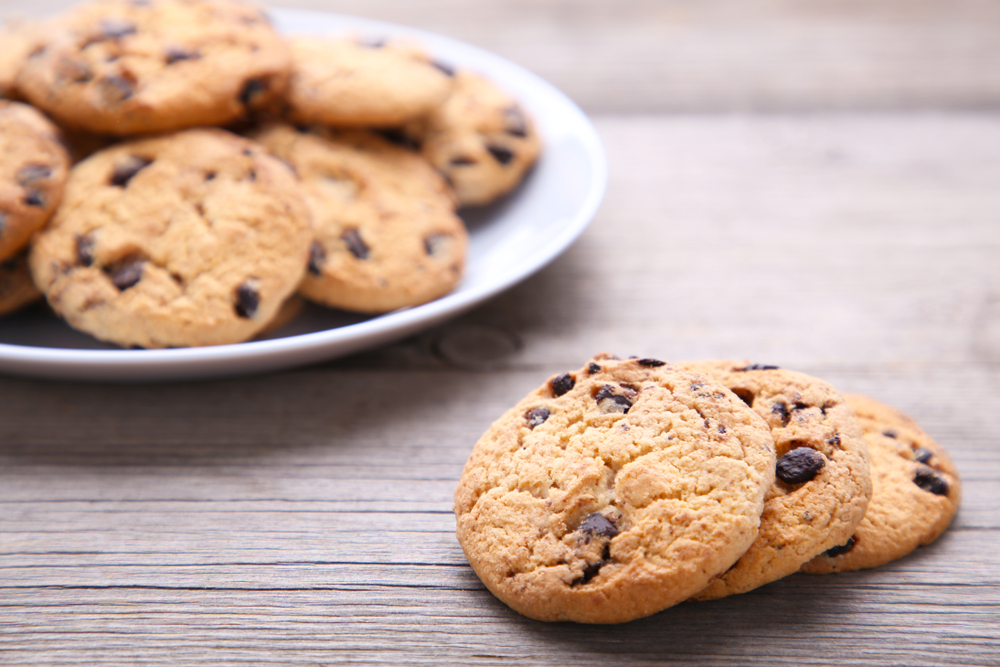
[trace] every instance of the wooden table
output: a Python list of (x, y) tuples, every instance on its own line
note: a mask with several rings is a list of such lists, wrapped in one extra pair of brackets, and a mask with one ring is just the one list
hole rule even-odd
[[(760, 1), (561, 0), (448, 2), (298, 0), (278, 4), (330, 9), (415, 25), (479, 44), (529, 67), (564, 89), (592, 116), (610, 155), (611, 177), (606, 199), (591, 227), (567, 253), (534, 277), (462, 317), (395, 345), (324, 364), (264, 376), (159, 385), (82, 384), (0, 376), (0, 665), (332, 665), (336, 664), (523, 665), (1000, 665), (1000, 57), (1000, 7), (986, 0)], [(738, 357), (802, 370), (909, 411), (951, 452), (963, 476), (964, 504), (949, 531), (934, 544), (878, 570), (820, 577), (796, 575), (744, 595), (708, 603), (687, 603), (621, 627), (544, 624), (521, 618), (490, 595), (469, 568), (453, 533), (452, 494), (467, 455), (490, 421), (550, 375), (575, 368), (601, 350), (674, 359)], [(59, 0), (32, 3), (39, 15), (65, 6)]]

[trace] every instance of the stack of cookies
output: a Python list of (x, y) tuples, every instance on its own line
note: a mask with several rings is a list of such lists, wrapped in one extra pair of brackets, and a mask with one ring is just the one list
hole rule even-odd
[(540, 142), (531, 121), (512, 98), (478, 74), (436, 62), (416, 44), (364, 40), (357, 36), (280, 36), (259, 8), (237, 0), (91, 0), (43, 23), (9, 27), (0, 40), (0, 132), (6, 160), (0, 178), (0, 315), (44, 295), (51, 307), (73, 327), (125, 347), (158, 348), (233, 343), (250, 339), (286, 316), (297, 295), (325, 306), (373, 314), (423, 304), (451, 292), (463, 275), (468, 240), (458, 207), (487, 205), (514, 189), (539, 156)]
[(821, 379), (790, 370), (727, 360), (669, 364), (658, 360), (598, 355), (580, 370), (552, 377), (499, 418), (475, 445), (454, 496), (458, 538), (475, 572), (494, 594), (518, 612), (539, 620), (613, 624), (646, 616), (686, 600), (708, 600), (746, 592), (795, 572), (823, 573), (875, 567), (905, 555), (937, 538), (951, 522), (961, 497), (957, 472), (947, 455), (912, 419), (867, 397), (841, 394)]

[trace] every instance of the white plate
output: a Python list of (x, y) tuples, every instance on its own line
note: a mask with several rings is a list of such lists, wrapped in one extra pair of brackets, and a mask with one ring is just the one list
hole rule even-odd
[(477, 70), (511, 93), (535, 120), (545, 145), (540, 161), (517, 191), (495, 206), (464, 214), (470, 233), (470, 252), (466, 274), (455, 292), (428, 304), (375, 317), (362, 316), (310, 306), (302, 315), (268, 339), (222, 346), (158, 350), (125, 350), (106, 345), (68, 327), (40, 305), (0, 320), (0, 373), (63, 379), (141, 381), (218, 377), (275, 370), (328, 359), (392, 342), (464, 311), (531, 275), (562, 253), (586, 227), (598, 208), (606, 187), (607, 163), (598, 134), (581, 110), (559, 90), (525, 69), (478, 47), (435, 34), (388, 23), (314, 11), (274, 9), (271, 16), (281, 32), (326, 34), (351, 30), (373, 38), (399, 36), (415, 38), (441, 62)]

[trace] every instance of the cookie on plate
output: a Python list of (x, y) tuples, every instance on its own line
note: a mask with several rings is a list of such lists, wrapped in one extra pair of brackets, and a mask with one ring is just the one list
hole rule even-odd
[(98, 152), (72, 168), (63, 202), (48, 226), (34, 240), (30, 260), (33, 277), (55, 311), (74, 327), (119, 345), (152, 348), (222, 344), (246, 341), (270, 322), (287, 297), (295, 291), (306, 267), (311, 230), (300, 184), (288, 166), (251, 141), (217, 128), (198, 128), (174, 134), (120, 143)]
[(0, 155), (4, 156), (0, 168), (0, 261), (11, 258), (24, 248), (32, 234), (47, 222), (60, 201), (69, 166), (69, 157), (58, 130), (43, 114), (28, 105), (19, 102), (0, 100)]
[(462, 276), (467, 246), (467, 233), (461, 219), (454, 213), (455, 199), (444, 180), (420, 155), (364, 130), (336, 130), (318, 127), (297, 129), (278, 123), (253, 136), (273, 153), (293, 166), (303, 183), (307, 202), (312, 212), (315, 238), (312, 244), (308, 272), (299, 290), (306, 298), (326, 306), (367, 313), (380, 313), (433, 300), (450, 292)]
[(472, 567), (490, 591), (521, 614), (540, 620), (615, 623), (647, 616), (690, 597), (731, 566), (756, 538), (764, 496), (774, 477), (774, 449), (767, 424), (730, 391), (701, 374), (651, 359), (620, 360), (600, 355), (580, 370), (552, 377), (499, 418), (478, 441), (465, 467), (455, 494), (457, 536)]
[(94, 132), (117, 135), (171, 131), (199, 125), (220, 125), (241, 119), (254, 110), (268, 107), (284, 92), (291, 63), (288, 47), (259, 8), (234, 0), (92, 0), (53, 20), (44, 46), (34, 50), (17, 77), (17, 88), (27, 99), (65, 125)]
[(713, 599), (748, 591), (797, 571), (801, 565), (820, 553), (847, 540), (861, 521), (872, 495), (867, 449), (860, 427), (848, 405), (835, 389), (822, 380), (794, 371), (730, 361), (687, 362), (680, 366), (707, 374), (735, 393), (769, 424), (777, 453), (775, 480), (767, 495), (757, 539), (735, 565), (693, 598), (700, 600)]
[(850, 539), (803, 565), (801, 572), (819, 574), (876, 567), (905, 556), (918, 547), (932, 542), (944, 532), (958, 509), (961, 493), (958, 472), (942, 446), (936, 442), (910, 417), (889, 406), (862, 395), (845, 394), (845, 399), (861, 424), (871, 457), (873, 495), (864, 518)]
[(451, 92), (453, 84), (452, 78), (434, 64), (427, 55), (414, 47), (378, 42), (370, 42), (346, 36), (337, 37), (296, 36), (289, 39), (293, 58), (292, 74), (287, 95), (290, 118), (298, 122), (327, 124), (337, 126), (391, 127), (401, 125), (412, 118), (424, 115), (442, 104)]
[(0, 316), (11, 313), (41, 298), (41, 293), (33, 283), (28, 266), (26, 253), (23, 252), (13, 258), (0, 262)]
[(466, 70), (459, 70), (455, 75), (454, 90), (445, 103), (422, 120), (409, 124), (406, 132), (418, 142), (425, 157), (446, 176), (455, 190), (461, 205), (486, 205), (514, 189), (537, 160), (542, 144), (532, 121), (514, 99), (484, 77)]

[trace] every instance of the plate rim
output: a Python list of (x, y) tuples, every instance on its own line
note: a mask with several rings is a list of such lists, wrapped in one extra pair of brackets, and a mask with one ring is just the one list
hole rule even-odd
[[(517, 98), (517, 91), (530, 87), (559, 102), (576, 122), (577, 131), (572, 137), (584, 147), (592, 178), (584, 185), (585, 195), (554, 239), (550, 240), (541, 252), (500, 279), (466, 290), (461, 288), (429, 303), (384, 314), (356, 323), (308, 333), (215, 346), (143, 350), (121, 349), (88, 349), (30, 346), (0, 342), (0, 370), (1, 374), (68, 380), (147, 382), (228, 377), (257, 374), (336, 358), (398, 340), (461, 313), (518, 284), (553, 261), (571, 246), (593, 219), (604, 197), (608, 180), (608, 160), (601, 138), (589, 118), (571, 98), (546, 80), (521, 65), (476, 45), (427, 30), (364, 17), (310, 9), (267, 7), (267, 12), (280, 23), (308, 22), (342, 24), (341, 30), (377, 30), (390, 35), (404, 35), (421, 41), (433, 53), (435, 44), (470, 57), (478, 66), (464, 61), (460, 64), (498, 79), (500, 84)], [(330, 32), (328, 27), (310, 32)]]

